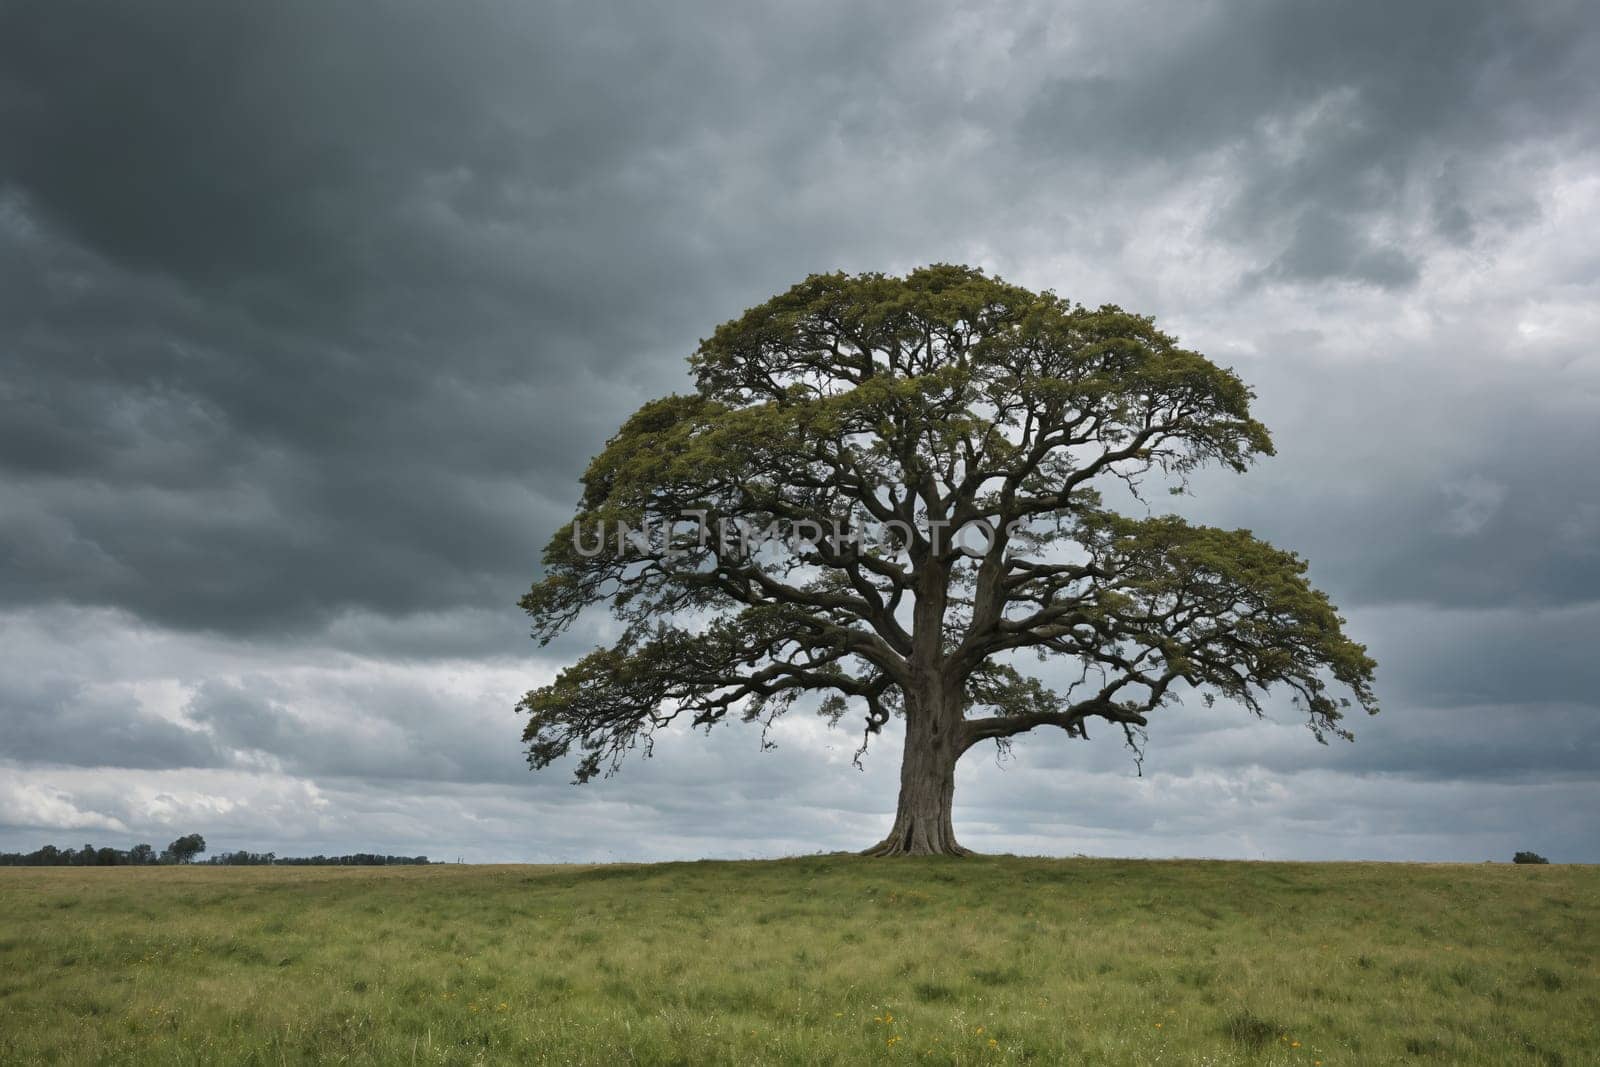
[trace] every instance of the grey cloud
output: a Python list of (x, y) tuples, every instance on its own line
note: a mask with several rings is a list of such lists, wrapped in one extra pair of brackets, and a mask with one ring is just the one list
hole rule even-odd
[[(269, 758), (287, 773), (309, 777), (484, 782), (526, 782), (528, 772), (515, 745), (509, 706), (495, 709), (508, 730), (463, 730), (463, 708), (446, 693), (421, 691), (399, 682), (333, 680), (309, 689), (287, 689), (264, 677), (250, 675), (237, 684), (210, 680), (201, 684), (185, 710), (190, 718), (208, 729), (219, 748), (244, 752)], [(308, 698), (317, 700), (313, 709), (296, 706)]]
[(1343, 373), (1310, 365), (1262, 369), (1255, 379), (1278, 396), (1294, 394), (1300, 402), (1274, 422), (1280, 455), (1238, 480), (1206, 478), (1197, 485), (1192, 514), (1247, 527), (1308, 556), (1315, 576), (1340, 594), (1346, 606), (1404, 602), (1468, 608), (1571, 606), (1600, 602), (1600, 541), (1589, 535), (1587, 503), (1600, 498), (1600, 473), (1586, 458), (1600, 453), (1600, 421), (1585, 410), (1563, 411), (1549, 399), (1552, 384), (1536, 373), (1474, 385), (1455, 380), (1448, 359), (1417, 352), (1406, 365), (1383, 364)]
[[(1569, 116), (1595, 85), (1594, 68), (1600, 37), (1580, 4), (1530, 8), (1442, 0), (1396, 7), (1378, 4), (1255, 3), (1195, 5), (1170, 35), (1142, 33), (1154, 13), (1069, 16), (1120, 41), (1113, 60), (1099, 54), (1077, 56), (1092, 72), (1063, 75), (1042, 85), (1017, 130), (1027, 143), (1048, 144), (1068, 166), (1118, 173), (1134, 167), (1205, 177), (1220, 156), (1236, 167), (1230, 201), (1211, 224), (1216, 237), (1239, 243), (1265, 258), (1245, 280), (1306, 282), (1345, 279), (1396, 289), (1414, 283), (1420, 268), (1408, 224), (1419, 221), (1435, 236), (1462, 242), (1483, 219), (1505, 220), (1529, 212), (1501, 186), (1508, 157), (1531, 138), (1574, 135)], [(1412, 197), (1432, 204), (1418, 215)]]
[[(1351, 227), (1350, 221), (1322, 208), (1307, 208), (1294, 221), (1287, 247), (1263, 269), (1246, 277), (1249, 283), (1279, 279), (1302, 282), (1341, 278), (1352, 278), (1369, 282), (1384, 288), (1401, 288), (1418, 280), (1419, 269), (1415, 260), (1395, 247), (1375, 246)], [(1466, 224), (1456, 219), (1452, 233), (1459, 233)]]
[[(714, 143), (722, 120), (753, 135), (762, 120), (726, 82), (769, 76), (738, 61), (747, 26), (734, 19), (708, 35), (650, 9), (615, 27), (512, 8), (447, 13), (433, 5), (395, 5), (382, 16), (320, 6), (176, 5), (129, 12), (7, 10), (3, 68), (17, 104), (0, 115), (10, 152), (0, 160), (13, 288), (0, 304), (13, 356), (4, 386), (18, 416), (0, 432), (0, 464), (17, 474), (3, 537), (19, 574), (9, 597), (118, 604), (174, 626), (263, 633), (316, 625), (351, 609), (393, 613), (513, 600), (586, 459), (633, 405), (683, 382), (683, 355), (735, 302), (707, 295), (738, 272), (712, 237), (747, 225), (754, 204), (709, 201), (738, 150)], [(853, 47), (834, 23), (800, 21), (793, 33)]]
[[(510, 601), (586, 459), (633, 404), (683, 383), (682, 355), (719, 319), (812, 269), (958, 256), (980, 234), (982, 213), (1053, 199), (1052, 151), (1071, 146), (1067, 183), (1089, 190), (1129, 163), (1180, 182), (1189, 163), (1244, 143), (1260, 150), (1230, 156), (1231, 212), (1279, 235), (1218, 231), (1261, 252), (1240, 282), (1354, 277), (1397, 286), (1417, 277), (1417, 261), (1373, 234), (1439, 149), (1449, 154), (1452, 234), (1483, 170), (1467, 147), (1570, 132), (1552, 123), (1572, 99), (1593, 34), (1576, 13), (1515, 16), (1488, 9), (1409, 9), (1407, 26), (1373, 7), (1333, 16), (1319, 7), (1201, 11), (1169, 39), (1128, 38), (1140, 61), (1047, 89), (1020, 113), (1003, 86), (927, 78), (951, 45), (931, 24), (909, 35), (887, 15), (799, 15), (753, 64), (744, 51), (764, 27), (734, 18), (707, 33), (645, 11), (617, 26), (505, 7), (446, 13), (430, 5), (394, 5), (383, 16), (324, 6), (169, 5), (100, 17), (80, 8), (8, 12), (4, 67), (21, 103), (0, 116), (15, 152), (1, 160), (14, 288), (0, 302), (14, 355), (0, 463), (18, 474), (3, 536), (17, 562), (11, 597), (119, 604), (174, 626), (257, 632), (320, 626), (352, 610), (394, 614)], [(1081, 47), (1019, 26), (1001, 38), (1024, 85), (1039, 84)], [(1074, 17), (1125, 34), (1128, 16)], [(116, 488), (91, 500), (55, 479)], [(795, 102), (783, 87), (805, 76), (815, 95)], [(840, 73), (826, 77), (811, 57), (825, 46)], [(980, 151), (994, 161), (979, 179), (966, 164)], [(849, 212), (875, 215), (878, 228), (861, 234)], [(1320, 105), (1298, 134), (1284, 124)]]
[(0, 733), (0, 758), (38, 763), (145, 769), (218, 766), (222, 761), (207, 735), (154, 715), (127, 699), (126, 694), (97, 693), (80, 680), (54, 678), (45, 680), (7, 679), (0, 693), (0, 708), (4, 709), (5, 727)]

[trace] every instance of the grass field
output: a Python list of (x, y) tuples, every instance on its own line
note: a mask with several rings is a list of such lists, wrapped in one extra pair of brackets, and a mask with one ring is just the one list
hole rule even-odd
[(278, 1062), (672, 1064), (851, 1063), (1366, 1064), (1600, 1064), (1600, 869), (1579, 867), (1173, 862), (1017, 859), (899, 860), (817, 857), (781, 861), (580, 867), (0, 869), (0, 1062), (274, 1063)]

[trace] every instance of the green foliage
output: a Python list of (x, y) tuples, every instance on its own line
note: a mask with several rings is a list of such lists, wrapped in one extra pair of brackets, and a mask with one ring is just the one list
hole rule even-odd
[[(1269, 693), (1282, 690), (1300, 705), (1315, 736), (1350, 736), (1342, 712), (1353, 704), (1375, 713), (1372, 659), (1345, 635), (1334, 606), (1305, 580), (1306, 563), (1243, 532), (1193, 526), (1172, 515), (1130, 519), (1105, 509), (1097, 485), (1157, 478), (1178, 489), (1189, 472), (1209, 463), (1240, 471), (1273, 448), (1242, 381), (1136, 315), (1113, 306), (1089, 309), (958, 266), (931, 265), (906, 276), (819, 274), (716, 329), (692, 356), (696, 392), (646, 403), (588, 466), (578, 512), (545, 549), (543, 575), (521, 602), (541, 642), (562, 634), (587, 607), (606, 604), (621, 624), (620, 635), (523, 699), (529, 762), (537, 768), (576, 754), (579, 781), (610, 770), (667, 722), (769, 721), (809, 693), (830, 721), (859, 709), (869, 736), (897, 713), (919, 721), (954, 714), (958, 749), (1051, 725), (1083, 738), (1090, 718), (1115, 724), (1136, 745), (1151, 712), (1186, 692), (1233, 701), (1260, 715)], [(1057, 694), (1019, 669), (1024, 654), (1062, 657), (1104, 684)], [(809, 524), (838, 538), (755, 549), (702, 529), (764, 529)], [(647, 544), (618, 543), (619, 524), (653, 529)], [(991, 535), (977, 548), (947, 533), (980, 525)]]
[(807, 856), (785, 861), (602, 866), (208, 867), (3, 869), (0, 881), (0, 1063), (231, 1064), (321, 1063), (786, 1064), (928, 1063), (1377, 1065), (1412, 1062), (1417, 1055), (1469, 1067), (1592, 1063), (1592, 1006), (1600, 994), (1594, 930), (1600, 922), (1600, 871), (1579, 865), (1513, 869), (1508, 865), (1288, 864), (979, 858), (896, 861)]
[(178, 863), (189, 863), (198, 855), (204, 852), (207, 846), (203, 836), (196, 834), (187, 834), (173, 841), (167, 848), (163, 854), (163, 859)]

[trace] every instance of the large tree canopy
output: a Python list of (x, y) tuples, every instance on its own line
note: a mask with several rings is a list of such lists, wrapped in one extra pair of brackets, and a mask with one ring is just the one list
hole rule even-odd
[[(1108, 306), (1090, 310), (959, 266), (933, 265), (905, 276), (819, 274), (717, 329), (692, 357), (697, 389), (644, 405), (588, 467), (577, 516), (548, 543), (543, 576), (521, 602), (544, 643), (561, 633), (590, 605), (609, 603), (622, 632), (523, 699), (529, 763), (538, 769), (576, 753), (578, 781), (615, 768), (625, 754), (680, 717), (708, 727), (729, 717), (768, 722), (808, 695), (835, 722), (855, 711), (865, 719), (864, 742), (899, 714), (906, 730), (897, 821), (874, 853), (960, 853), (950, 821), (955, 761), (971, 746), (1050, 726), (1087, 739), (1090, 719), (1112, 723), (1137, 748), (1151, 712), (1187, 693), (1233, 701), (1260, 716), (1269, 690), (1292, 696), (1316, 737), (1349, 736), (1341, 714), (1352, 702), (1373, 713), (1372, 660), (1344, 634), (1334, 606), (1305, 580), (1305, 562), (1242, 531), (1192, 525), (1175, 516), (1127, 517), (1106, 508), (1095, 486), (1160, 477), (1172, 488), (1205, 463), (1240, 470), (1273, 447), (1240, 379), (1157, 329), (1151, 319)], [(1069, 661), (1068, 684), (1049, 687), (1023, 670), (1034, 657)]]

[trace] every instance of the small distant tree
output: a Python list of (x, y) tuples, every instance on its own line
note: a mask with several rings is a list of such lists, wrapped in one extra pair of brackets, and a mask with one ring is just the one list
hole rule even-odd
[(1513, 861), (1516, 864), (1548, 864), (1548, 859), (1532, 851), (1519, 851), (1515, 853)]
[(134, 846), (128, 853), (129, 863), (136, 865), (146, 865), (156, 862), (156, 857), (153, 847), (147, 843), (141, 843)]
[(184, 864), (192, 862), (196, 856), (206, 851), (206, 844), (204, 838), (198, 834), (189, 834), (175, 840), (167, 847), (165, 855), (174, 863)]

